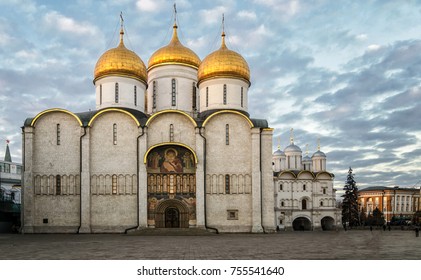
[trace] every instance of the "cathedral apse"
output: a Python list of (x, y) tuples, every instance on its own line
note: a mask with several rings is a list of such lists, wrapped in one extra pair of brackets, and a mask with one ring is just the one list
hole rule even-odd
[(150, 151), (147, 157), (147, 180), (148, 202), (148, 226), (159, 228), (169, 228), (173, 227), (178, 228), (187, 228), (196, 225), (196, 163), (194, 155), (190, 150), (182, 146), (172, 145), (157, 147)]

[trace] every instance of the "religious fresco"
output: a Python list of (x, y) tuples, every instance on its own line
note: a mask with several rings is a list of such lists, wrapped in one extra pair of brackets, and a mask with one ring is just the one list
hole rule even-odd
[(165, 146), (161, 147), (158, 147), (149, 153), (147, 160), (147, 167), (148, 173), (195, 173), (195, 161), (194, 156), (191, 151), (183, 147), (179, 146)]
[[(194, 155), (190, 150), (181, 146), (173, 146), (169, 145), (155, 148), (148, 154), (147, 161), (147, 174), (148, 208), (148, 225), (156, 227), (167, 227), (170, 225), (180, 227), (188, 227), (196, 224), (196, 167)], [(175, 216), (173, 221), (169, 221), (167, 215), (170, 213)]]

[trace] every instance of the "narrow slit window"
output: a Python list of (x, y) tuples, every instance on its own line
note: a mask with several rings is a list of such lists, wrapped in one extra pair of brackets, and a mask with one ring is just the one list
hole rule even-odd
[(56, 175), (56, 195), (61, 195), (61, 177), (60, 175)]
[(117, 124), (113, 124), (113, 144), (116, 145), (117, 145)]
[(170, 124), (170, 142), (174, 142), (174, 128), (173, 124)]
[(100, 86), (100, 106), (102, 103), (102, 83)]
[(226, 124), (226, 145), (229, 145), (229, 124)]
[(225, 176), (225, 192), (226, 194), (230, 194), (230, 177), (227, 173)]
[(244, 98), (243, 87), (241, 87), (241, 107), (244, 107), (244, 100), (243, 102)]
[(137, 106), (137, 86), (134, 86), (134, 105)]
[(193, 82), (192, 87), (192, 110), (195, 111), (197, 110), (197, 92), (196, 83)]
[(56, 144), (59, 145), (61, 144), (61, 131), (60, 124), (57, 124), (56, 127)]
[(119, 84), (117, 83), (115, 83), (115, 103), (119, 103)]
[(210, 88), (206, 87), (206, 107), (208, 107), (209, 103), (209, 89)]
[(176, 80), (174, 79), (172, 79), (172, 98), (171, 102), (172, 106), (176, 106)]
[(152, 106), (153, 104), (152, 108), (155, 109), (156, 109), (156, 92), (157, 88), (156, 81), (153, 81), (153, 91), (152, 100), (153, 98), (152, 103), (153, 103)]
[(223, 104), (226, 105), (227, 103), (227, 87), (225, 83), (223, 86)]
[(112, 194), (117, 194), (117, 175), (114, 174), (112, 177)]

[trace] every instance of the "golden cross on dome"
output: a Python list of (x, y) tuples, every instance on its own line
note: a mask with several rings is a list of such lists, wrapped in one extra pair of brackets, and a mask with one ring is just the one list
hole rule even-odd
[(174, 10), (174, 25), (178, 24), (177, 23), (177, 14), (176, 3), (175, 1), (173, 6)]
[(124, 21), (122, 12), (120, 12), (120, 27), (121, 25), (120, 34), (120, 43), (123, 43), (124, 27)]
[(320, 151), (320, 138), (318, 138), (317, 142), (318, 140), (318, 145), (317, 148), (318, 146), (318, 151)]
[(294, 137), (293, 128), (291, 128), (290, 131), (290, 143), (293, 144), (294, 144)]

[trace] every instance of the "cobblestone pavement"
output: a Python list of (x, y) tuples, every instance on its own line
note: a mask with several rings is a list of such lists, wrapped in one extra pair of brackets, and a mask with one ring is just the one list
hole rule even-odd
[(226, 234), (199, 236), (152, 236), (113, 234), (0, 234), (0, 259), (7, 260), (81, 260), (136, 260), (140, 259), (155, 260), (223, 260), (315, 260), (421, 260), (421, 237), (416, 237), (414, 231), (404, 231), (398, 230), (386, 231), (376, 230), (372, 231), (360, 230), (342, 231), (331, 232), (282, 232), (274, 234)]

